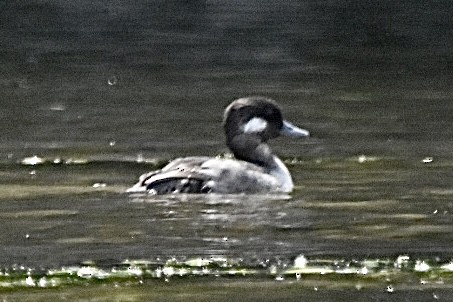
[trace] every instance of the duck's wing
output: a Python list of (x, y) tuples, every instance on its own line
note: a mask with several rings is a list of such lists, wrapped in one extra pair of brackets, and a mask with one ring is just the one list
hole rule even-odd
[(199, 172), (202, 170), (200, 168), (203, 163), (210, 159), (209, 157), (189, 157), (185, 158), (179, 158), (174, 160), (160, 170), (154, 171), (144, 174), (140, 177), (139, 182), (126, 191), (129, 192), (149, 192), (155, 194), (188, 193), (208, 193), (210, 189), (204, 185), (210, 180), (208, 175)]
[(128, 190), (128, 192), (147, 192), (155, 194), (188, 193), (219, 193), (223, 194), (252, 193), (264, 193), (276, 191), (280, 191), (280, 183), (274, 176), (270, 174), (262, 167), (247, 162), (234, 159), (223, 159), (204, 157), (189, 157), (176, 159), (160, 170), (144, 174), (140, 178), (138, 183)]

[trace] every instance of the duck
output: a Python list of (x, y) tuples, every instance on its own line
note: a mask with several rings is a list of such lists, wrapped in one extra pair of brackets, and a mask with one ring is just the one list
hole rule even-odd
[(271, 139), (281, 136), (300, 138), (310, 137), (309, 131), (298, 127), (283, 119), (280, 108), (276, 101), (268, 97), (256, 96), (237, 98), (225, 108), (223, 119), (223, 124), (226, 140), (226, 144), (233, 156), (227, 157), (220, 157), (194, 156), (174, 159), (161, 169), (141, 175), (137, 183), (127, 190), (128, 193), (148, 193), (153, 195), (187, 193), (202, 194), (206, 193), (233, 194), (288, 193), (293, 191), (294, 185), (290, 172), (281, 159), (273, 154), (267, 142)]

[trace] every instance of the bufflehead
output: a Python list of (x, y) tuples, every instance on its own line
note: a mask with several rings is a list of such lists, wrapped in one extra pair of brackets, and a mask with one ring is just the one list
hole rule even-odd
[(245, 97), (233, 101), (225, 110), (223, 121), (223, 125), (226, 136), (226, 144), (232, 152), (235, 158), (189, 157), (176, 159), (172, 161), (162, 169), (144, 174), (139, 179), (138, 183), (126, 191), (129, 192), (146, 192), (154, 194), (189, 193), (215, 193), (226, 194), (249, 193), (290, 193), (293, 189), (293, 182), (289, 171), (280, 159), (272, 153), (270, 147), (265, 143), (270, 139), (281, 135), (293, 137), (308, 137), (310, 132), (299, 128), (282, 119), (281, 111), (274, 100), (264, 97)]

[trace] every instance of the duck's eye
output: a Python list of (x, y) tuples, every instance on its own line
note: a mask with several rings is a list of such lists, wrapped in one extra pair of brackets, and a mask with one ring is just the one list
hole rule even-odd
[(267, 121), (262, 118), (256, 117), (254, 117), (251, 119), (246, 123), (242, 126), (244, 133), (257, 133), (261, 132), (265, 130), (267, 126)]

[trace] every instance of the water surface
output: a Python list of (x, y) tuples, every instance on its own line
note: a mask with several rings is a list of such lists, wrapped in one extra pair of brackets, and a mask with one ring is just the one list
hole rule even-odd
[[(451, 12), (446, 1), (422, 5), (416, 1), (401, 3), (381, 1), (366, 5), (349, 1), (291, 1), (280, 5), (258, 1), (210, 2), (137, 1), (132, 4), (78, 1), (64, 2), (29, 1), (0, 3), (0, 130), (0, 217), (3, 223), (0, 232), (0, 294), (6, 301), (63, 299), (84, 300), (235, 300), (292, 300), (303, 296), (310, 301), (376, 300), (449, 301), (452, 297), (453, 202), (452, 171), (453, 102), (450, 43)], [(290, 196), (161, 196), (131, 195), (123, 193), (142, 173), (158, 168), (177, 156), (225, 154), (226, 150), (221, 125), (223, 108), (235, 98), (255, 94), (276, 98), (287, 118), (312, 133), (310, 140), (278, 139), (270, 143), (275, 152), (284, 159), (293, 176), (297, 188)]]

